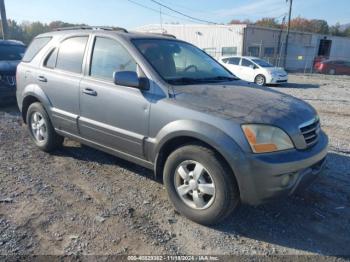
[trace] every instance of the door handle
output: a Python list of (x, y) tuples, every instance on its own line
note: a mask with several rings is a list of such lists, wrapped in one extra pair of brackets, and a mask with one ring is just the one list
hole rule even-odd
[(94, 90), (90, 88), (84, 88), (82, 92), (87, 95), (93, 96), (97, 96), (97, 92)]
[(38, 79), (37, 77), (38, 81), (43, 82), (47, 82), (48, 81), (46, 77), (42, 76), (38, 76)]

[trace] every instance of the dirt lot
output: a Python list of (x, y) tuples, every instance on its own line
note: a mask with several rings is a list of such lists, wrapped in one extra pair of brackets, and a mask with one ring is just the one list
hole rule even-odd
[(97, 255), (116, 254), (213, 254), (261, 254), (265, 255), (284, 254), (309, 254), (350, 255), (350, 77), (310, 75), (291, 75), (289, 85), (270, 88), (293, 95), (309, 102), (319, 111), (324, 128), (330, 136), (330, 152), (325, 174), (308, 189), (288, 199), (255, 208), (242, 205), (238, 212), (222, 224), (212, 228), (208, 228), (195, 224), (176, 213), (168, 201), (164, 187), (159, 182), (154, 180), (151, 172), (135, 165), (89, 148), (72, 141), (66, 140), (64, 148), (51, 155), (39, 151), (29, 139), (15, 106), (0, 108), (0, 254), (93, 254)]

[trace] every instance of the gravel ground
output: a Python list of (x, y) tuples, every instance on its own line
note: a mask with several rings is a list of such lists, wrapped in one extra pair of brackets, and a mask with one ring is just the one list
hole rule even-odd
[(230, 254), (241, 255), (318, 254), (334, 256), (350, 255), (350, 141), (349, 133), (350, 123), (350, 77), (311, 75), (290, 75), (290, 85), (270, 88), (304, 99), (309, 102), (319, 111), (324, 128), (330, 137), (330, 152), (325, 174), (306, 190), (290, 198), (258, 207), (241, 206), (235, 214), (220, 225), (210, 228), (198, 225), (184, 218), (174, 211), (167, 198), (165, 189), (161, 183), (153, 179), (152, 172), (104, 153), (82, 146), (74, 141), (66, 140), (64, 148), (50, 155), (39, 151), (29, 139), (24, 125), (15, 106), (0, 107), (0, 255), (13, 254), (61, 255), (74, 254), (92, 254), (96, 255), (119, 254), (170, 254), (215, 255)]

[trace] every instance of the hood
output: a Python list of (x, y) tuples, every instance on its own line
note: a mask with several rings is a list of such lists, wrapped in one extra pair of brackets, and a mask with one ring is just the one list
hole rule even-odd
[(14, 75), (16, 74), (16, 70), (17, 66), (20, 62), (21, 61), (0, 61), (0, 74), (5, 74)]
[(286, 128), (298, 126), (314, 118), (317, 113), (309, 104), (303, 101), (265, 87), (258, 87), (253, 84), (248, 84), (241, 81), (237, 81), (226, 84), (192, 85), (184, 86), (174, 86), (175, 97), (175, 101), (183, 106), (202, 112), (217, 116), (227, 120), (234, 120), (239, 123), (252, 123), (271, 124), (277, 126)]

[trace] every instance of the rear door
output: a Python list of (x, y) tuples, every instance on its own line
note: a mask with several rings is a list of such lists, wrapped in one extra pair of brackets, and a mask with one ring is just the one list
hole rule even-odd
[(148, 119), (150, 103), (146, 97), (147, 91), (144, 92), (138, 89), (125, 86), (115, 85), (113, 79), (113, 73), (117, 71), (136, 71), (137, 67), (136, 62), (124, 46), (118, 40), (105, 36), (96, 36), (92, 45), (89, 59), (90, 63), (90, 67), (82, 81), (80, 87), (80, 110), (79, 127), (82, 137), (103, 146), (125, 153), (143, 158), (143, 142), (148, 132)]
[(73, 134), (78, 134), (77, 120), (79, 113), (79, 87), (82, 77), (82, 73), (84, 57), (89, 35), (79, 35), (77, 36), (72, 36), (63, 40), (59, 45), (50, 50), (43, 63), (42, 70), (38, 73), (37, 80), (41, 87), (42, 86), (52, 105), (52, 120), (55, 128)]

